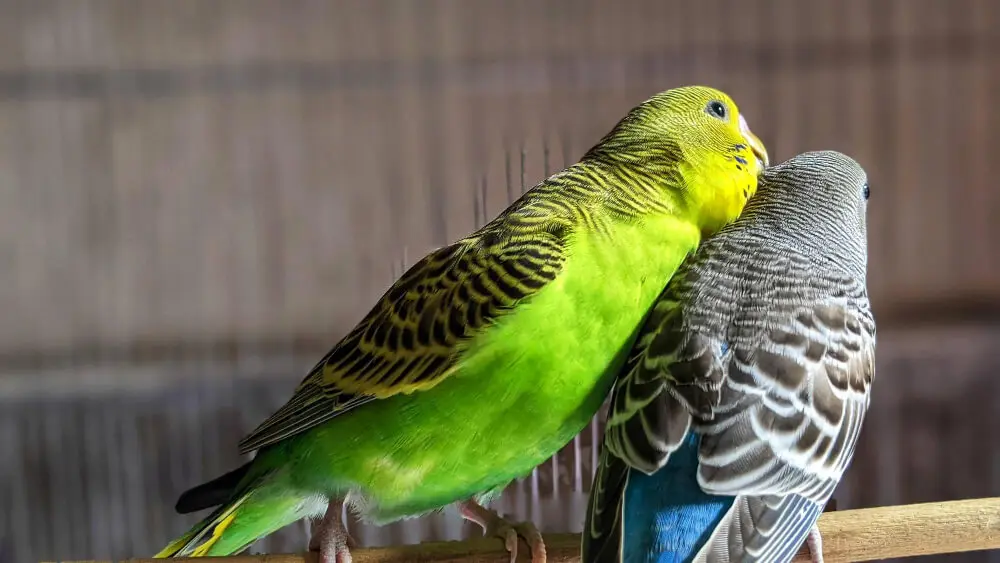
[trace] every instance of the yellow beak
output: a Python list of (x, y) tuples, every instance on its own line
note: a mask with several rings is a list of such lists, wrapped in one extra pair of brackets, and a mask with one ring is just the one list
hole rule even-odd
[(761, 140), (751, 131), (743, 115), (739, 115), (739, 125), (740, 131), (743, 135), (751, 149), (759, 161), (760, 169), (766, 168), (769, 164), (769, 158), (765, 147)]

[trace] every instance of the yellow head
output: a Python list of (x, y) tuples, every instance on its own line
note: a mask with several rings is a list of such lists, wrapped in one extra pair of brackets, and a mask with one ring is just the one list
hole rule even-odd
[(702, 86), (690, 86), (668, 90), (658, 94), (631, 110), (600, 143), (584, 157), (612, 163), (616, 166), (626, 166), (638, 173), (654, 178), (664, 189), (674, 195), (681, 210), (707, 234), (715, 232), (740, 214), (747, 200), (756, 191), (758, 176), (768, 163), (767, 152), (762, 142), (752, 133), (734, 101), (725, 93), (716, 89)]

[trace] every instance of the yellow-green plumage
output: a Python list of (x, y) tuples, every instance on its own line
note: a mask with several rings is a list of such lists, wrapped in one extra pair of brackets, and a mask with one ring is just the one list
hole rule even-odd
[[(764, 149), (746, 127), (730, 97), (711, 88), (693, 87), (662, 92), (636, 108), (576, 164), (533, 187), (492, 222), (468, 237), (429, 254), (401, 277), (368, 314), (310, 373), (287, 404), (240, 443), (244, 451), (260, 449), (256, 458), (224, 488), (227, 503), (241, 502), (233, 511), (223, 507), (157, 556), (196, 554), (222, 555), (236, 552), (257, 538), (300, 518), (320, 514), (328, 498), (345, 498), (369, 521), (388, 522), (496, 491), (550, 457), (584, 427), (603, 401), (636, 330), (656, 296), (701, 237), (734, 220), (755, 188)], [(200, 508), (220, 499), (208, 484), (183, 497), (178, 507)]]

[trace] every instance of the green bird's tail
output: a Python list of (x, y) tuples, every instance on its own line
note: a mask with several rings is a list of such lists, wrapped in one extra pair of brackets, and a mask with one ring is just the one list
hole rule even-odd
[[(299, 495), (289, 494), (288, 484), (280, 483), (279, 472), (267, 472), (239, 485), (227, 501), (181, 536), (157, 553), (153, 558), (221, 556), (237, 554), (258, 539), (306, 516), (309, 503)], [(228, 474), (195, 489), (208, 486), (233, 475)], [(241, 468), (233, 472), (246, 473), (246, 469)]]

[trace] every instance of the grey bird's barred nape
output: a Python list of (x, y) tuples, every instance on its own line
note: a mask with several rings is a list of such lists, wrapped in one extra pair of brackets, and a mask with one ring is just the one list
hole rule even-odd
[(850, 272), (865, 274), (867, 265), (866, 222), (868, 178), (864, 168), (852, 158), (840, 152), (827, 150), (802, 153), (765, 170), (761, 176), (757, 193), (748, 203), (742, 216), (726, 230), (739, 230), (754, 226), (773, 230), (774, 236), (787, 239), (810, 254), (819, 254), (834, 259)]

